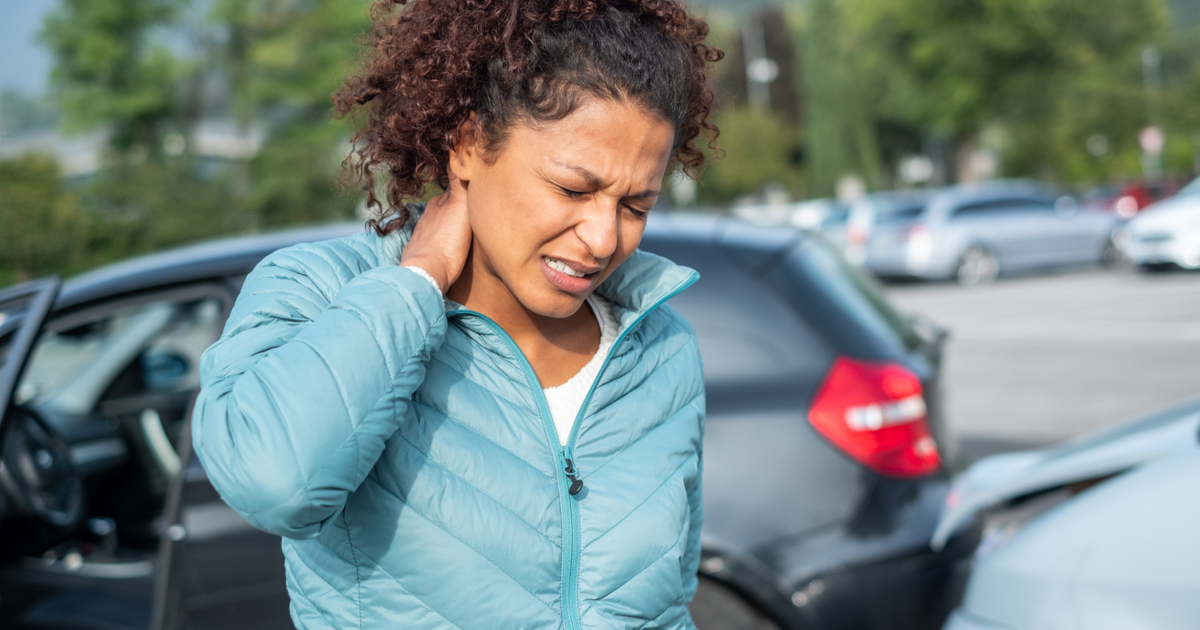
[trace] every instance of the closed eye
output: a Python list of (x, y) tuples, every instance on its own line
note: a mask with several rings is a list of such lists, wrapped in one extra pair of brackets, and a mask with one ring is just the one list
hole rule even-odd
[(561, 192), (569, 198), (574, 199), (579, 199), (585, 196), (587, 193), (572, 190), (559, 186)]

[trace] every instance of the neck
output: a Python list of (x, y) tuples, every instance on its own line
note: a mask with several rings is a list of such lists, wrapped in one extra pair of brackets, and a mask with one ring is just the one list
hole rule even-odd
[(508, 333), (537, 370), (538, 358), (551, 356), (559, 352), (590, 354), (595, 351), (599, 337), (599, 329), (594, 317), (583, 306), (567, 317), (551, 317), (539, 314), (525, 307), (502, 279), (498, 277), (478, 252), (478, 247), (472, 247), (460, 276), (447, 292), (448, 298), (488, 317)]

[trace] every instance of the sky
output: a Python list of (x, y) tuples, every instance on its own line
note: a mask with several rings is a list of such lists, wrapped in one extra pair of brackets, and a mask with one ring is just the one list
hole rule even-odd
[(51, 66), (50, 54), (35, 41), (44, 16), (57, 5), (57, 0), (4, 0), (0, 5), (0, 89), (12, 89), (28, 95), (42, 94), (45, 90)]

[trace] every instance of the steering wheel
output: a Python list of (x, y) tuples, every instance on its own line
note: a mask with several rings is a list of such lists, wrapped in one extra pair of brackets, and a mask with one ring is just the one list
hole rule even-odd
[(0, 482), (18, 511), (38, 518), (52, 525), (64, 528), (74, 526), (82, 519), (84, 511), (84, 494), (82, 478), (71, 461), (70, 450), (66, 443), (35, 415), (20, 407), (12, 407), (10, 411), (3, 441), (3, 450), (0, 454)]

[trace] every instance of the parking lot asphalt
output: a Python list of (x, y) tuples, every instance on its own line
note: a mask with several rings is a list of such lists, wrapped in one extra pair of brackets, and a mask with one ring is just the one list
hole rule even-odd
[(893, 284), (886, 291), (902, 310), (926, 315), (952, 331), (945, 353), (944, 385), (949, 425), (958, 442), (957, 459), (962, 463), (991, 453), (1048, 444), (1109, 427), (1200, 395), (1200, 273), (1174, 272), (1148, 274), (1125, 268), (1063, 272), (1050, 275), (1004, 278), (988, 286), (966, 288), (951, 284)]

